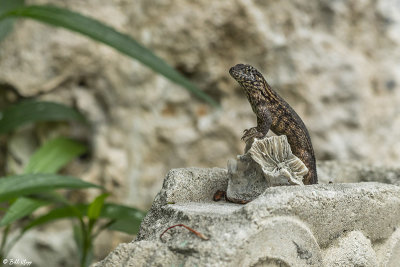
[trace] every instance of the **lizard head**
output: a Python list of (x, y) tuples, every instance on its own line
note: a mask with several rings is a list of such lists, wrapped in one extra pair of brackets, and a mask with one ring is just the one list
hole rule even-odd
[(258, 86), (264, 83), (264, 79), (261, 73), (256, 69), (250, 65), (244, 64), (238, 64), (230, 68), (229, 72), (232, 77), (241, 85), (245, 88), (249, 86)]

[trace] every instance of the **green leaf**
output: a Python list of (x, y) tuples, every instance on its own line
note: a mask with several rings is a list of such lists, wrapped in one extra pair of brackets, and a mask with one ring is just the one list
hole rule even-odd
[(188, 80), (163, 60), (141, 45), (129, 36), (121, 33), (110, 27), (96, 20), (68, 10), (52, 6), (27, 6), (12, 10), (4, 15), (0, 19), (10, 17), (25, 17), (37, 20), (55, 26), (59, 26), (80, 33), (114, 48), (122, 53), (134, 58), (174, 82), (182, 86), (200, 98), (212, 105), (218, 107), (218, 103), (195, 86)]
[[(5, 13), (11, 10), (24, 5), (24, 0), (0, 0), (0, 16)], [(10, 33), (13, 27), (14, 21), (14, 19), (10, 18), (0, 21), (0, 41), (4, 39), (8, 33)]]
[[(130, 234), (135, 234), (138, 232), (140, 224), (146, 213), (135, 208), (125, 206), (111, 203), (105, 203), (103, 208), (101, 211), (100, 218), (104, 218), (114, 220), (116, 222), (109, 227), (107, 227), (111, 230), (115, 230), (123, 232)], [(24, 231), (34, 227), (48, 223), (55, 220), (67, 218), (78, 217), (76, 211), (77, 209), (80, 214), (87, 214), (88, 206), (90, 205), (84, 204), (79, 204), (74, 206), (63, 206), (59, 208), (56, 208), (50, 211), (46, 214), (33, 220), (24, 228)]]
[(55, 191), (48, 191), (46, 192), (42, 192), (35, 194), (30, 194), (30, 196), (28, 197), (38, 200), (50, 202), (56, 204), (69, 205), (69, 203), (67, 199), (61, 194)]
[(78, 205), (64, 206), (50, 210), (47, 214), (41, 216), (33, 220), (27, 225), (24, 227), (23, 231), (26, 231), (34, 227), (48, 223), (57, 220), (67, 218), (71, 218), (75, 217), (77, 218), (82, 217), (84, 213), (85, 214), (87, 213), (88, 205), (86, 204), (76, 204)]
[(138, 233), (140, 228), (141, 221), (137, 221), (121, 220), (117, 220), (119, 221), (114, 221), (116, 222), (112, 224), (107, 228), (110, 230), (122, 232), (127, 234), (134, 235)]
[(100, 217), (112, 219), (117, 219), (138, 220), (142, 220), (146, 214), (146, 212), (144, 212), (135, 208), (117, 204), (111, 203), (106, 203), (101, 213)]
[(79, 253), (79, 258), (83, 257), (82, 256), (83, 246), (84, 241), (83, 243), (84, 238), (83, 235), (83, 230), (80, 225), (73, 225), (73, 234), (74, 240), (76, 244), (78, 253)]
[(45, 205), (50, 204), (50, 202), (39, 200), (29, 198), (21, 197), (16, 200), (8, 209), (6, 213), (0, 222), (0, 227), (12, 223), (17, 220), (30, 214), (38, 208)]
[(50, 102), (46, 102), (34, 101), (28, 100), (30, 101), (22, 101), (15, 105), (11, 106), (0, 112), (0, 134), (9, 132), (24, 124), (36, 122), (41, 121), (52, 121), (71, 120), (75, 120), (79, 121), (86, 122), (85, 118), (79, 112), (74, 109), (64, 105), (56, 103)]
[(23, 174), (25, 175), (20, 175), (4, 177), (0, 178), (0, 201), (7, 200), (13, 198), (40, 192), (49, 191), (62, 188), (64, 189), (98, 187), (97, 185), (82, 181), (83, 180), (74, 177), (51, 174)]
[(136, 234), (139, 230), (140, 225), (146, 213), (135, 208), (125, 206), (111, 203), (106, 203), (103, 209), (100, 217), (112, 219), (116, 220), (114, 224), (109, 227), (110, 230), (115, 230), (123, 232), (130, 234)]
[(110, 195), (107, 193), (103, 193), (95, 198), (94, 200), (89, 206), (87, 215), (89, 219), (94, 220), (96, 220), (100, 215), (104, 204), (104, 200)]
[(38, 149), (32, 156), (25, 169), (25, 173), (55, 173), (73, 159), (87, 151), (86, 146), (76, 141), (70, 139), (64, 138), (57, 138), (48, 142)]

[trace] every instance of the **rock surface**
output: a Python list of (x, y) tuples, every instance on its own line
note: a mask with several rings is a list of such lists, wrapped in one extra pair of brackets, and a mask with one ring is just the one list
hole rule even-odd
[(228, 160), (228, 174), (229, 176), (228, 187), (226, 191), (226, 196), (231, 200), (251, 201), (270, 187), (282, 185), (304, 185), (302, 181), (304, 175), (308, 174), (308, 169), (302, 161), (292, 153), (286, 136), (274, 136), (261, 139), (254, 139), (248, 151), (243, 155), (238, 155), (236, 160), (232, 159)]
[(369, 182), (377, 182), (397, 185), (400, 186), (400, 168), (390, 167), (386, 166), (372, 165), (360, 162), (344, 161), (321, 161), (317, 163), (319, 183), (327, 183), (331, 182), (336, 183), (346, 183)]
[[(93, 136), (83, 136), (93, 144), (92, 162), (80, 176), (92, 181), (104, 181), (104, 186), (122, 201), (147, 209), (162, 185), (162, 177), (169, 169), (186, 166), (224, 167), (228, 158), (241, 153), (243, 144), (239, 141), (243, 130), (255, 125), (255, 117), (242, 91), (228, 73), (230, 67), (239, 62), (251, 64), (261, 70), (270, 83), (290, 104), (304, 120), (311, 135), (317, 159), (362, 160), (376, 164), (397, 164), (400, 160), (400, 140), (395, 133), (400, 132), (399, 103), (400, 99), (400, 7), (395, 0), (335, 1), (313, 1), (303, 0), (270, 2), (253, 0), (213, 1), (121, 0), (117, 1), (97, 0), (80, 1), (29, 0), (29, 4), (57, 4), (96, 18), (131, 36), (151, 49), (221, 103), (223, 111), (217, 112), (192, 97), (186, 91), (132, 60), (106, 47), (84, 37), (59, 28), (54, 28), (29, 20), (20, 20), (11, 35), (0, 43), (0, 84), (9, 83), (25, 96), (34, 96), (41, 92), (46, 92), (40, 98), (74, 105), (88, 116), (93, 126)], [(31, 144), (36, 145), (36, 139), (42, 140), (53, 133), (36, 137), (31, 133)], [(10, 172), (14, 172), (12, 165), (13, 157), (6, 157)], [(75, 128), (65, 134), (74, 135)], [(27, 146), (20, 144), (20, 151)], [(22, 154), (13, 150), (12, 155)]]
[[(211, 196), (217, 190), (226, 189), (227, 173), (224, 169), (211, 169), (190, 168), (171, 170), (165, 179), (163, 188), (157, 196), (150, 211), (142, 223), (137, 239), (129, 244), (120, 244), (117, 249), (94, 267), (116, 266), (261, 266), (395, 266), (400, 250), (400, 186), (372, 182), (364, 183), (273, 187), (268, 189), (255, 200), (245, 205), (221, 202), (213, 202)], [(206, 236), (210, 240), (203, 240), (183, 228), (170, 229), (160, 240), (160, 235), (166, 228), (176, 224), (185, 224)]]

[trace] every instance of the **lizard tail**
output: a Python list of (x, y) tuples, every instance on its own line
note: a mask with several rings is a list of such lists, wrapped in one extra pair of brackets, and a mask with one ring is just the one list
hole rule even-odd
[(303, 180), (303, 183), (306, 185), (314, 184), (318, 184), (318, 180), (316, 168), (315, 164), (314, 162), (313, 166), (309, 166), (309, 171), (308, 173)]

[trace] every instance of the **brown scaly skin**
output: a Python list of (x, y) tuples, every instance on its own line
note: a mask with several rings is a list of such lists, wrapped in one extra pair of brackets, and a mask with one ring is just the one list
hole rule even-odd
[(257, 117), (257, 126), (244, 131), (242, 139), (246, 141), (256, 138), (264, 138), (270, 129), (277, 135), (286, 135), (293, 154), (300, 158), (309, 170), (308, 174), (303, 179), (303, 184), (315, 184), (318, 182), (317, 175), (315, 157), (310, 137), (305, 125), (296, 112), (290, 107), (288, 103), (273, 90), (266, 81), (260, 72), (250, 65), (238, 64), (229, 70), (230, 75), (241, 85), (245, 92), (253, 110)]

